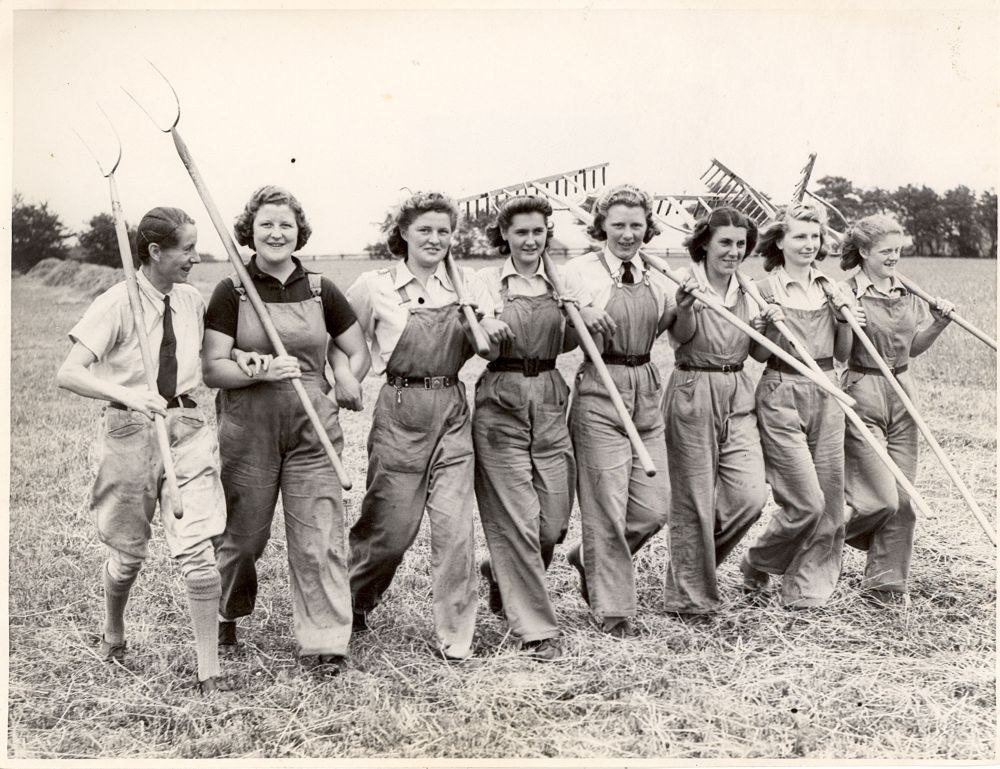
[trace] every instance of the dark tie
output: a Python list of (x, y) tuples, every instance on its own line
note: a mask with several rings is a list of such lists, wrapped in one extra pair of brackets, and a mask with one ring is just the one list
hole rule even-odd
[(163, 334), (159, 354), (159, 367), (157, 379), (157, 386), (159, 394), (165, 399), (169, 401), (176, 395), (177, 375), (176, 341), (173, 329), (169, 295), (164, 297)]
[(625, 262), (623, 262), (621, 279), (623, 284), (631, 285), (635, 283), (635, 279), (632, 270), (632, 266), (630, 260)]

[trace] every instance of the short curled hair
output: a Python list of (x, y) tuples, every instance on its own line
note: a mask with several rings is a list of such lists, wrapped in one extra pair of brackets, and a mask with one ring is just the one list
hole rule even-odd
[(137, 259), (140, 264), (144, 265), (148, 263), (150, 259), (149, 246), (154, 243), (158, 244), (161, 248), (170, 248), (178, 244), (178, 232), (183, 225), (195, 223), (192, 217), (180, 208), (160, 206), (150, 210), (142, 218), (139, 224), (136, 237)]
[(497, 215), (496, 220), (486, 227), (486, 234), (489, 244), (497, 249), (502, 256), (511, 254), (509, 243), (504, 239), (503, 234), (511, 225), (515, 216), (523, 214), (539, 213), (544, 217), (547, 230), (546, 241), (543, 247), (547, 247), (553, 235), (554, 226), (550, 219), (553, 213), (553, 209), (547, 198), (535, 195), (516, 195), (510, 197), (500, 204)]
[(303, 208), (297, 199), (287, 190), (281, 187), (273, 185), (267, 185), (258, 189), (253, 193), (235, 222), (234, 231), (238, 245), (254, 247), (253, 230), (253, 223), (259, 209), (265, 205), (287, 205), (294, 213), (298, 230), (296, 246), (296, 251), (304, 247), (312, 233), (312, 229), (307, 220)]
[(387, 229), (388, 233), (387, 244), (390, 251), (394, 255), (406, 258), (408, 253), (406, 240), (402, 237), (402, 232), (407, 228), (421, 215), (430, 212), (445, 213), (449, 215), (453, 232), (457, 227), (459, 212), (458, 206), (452, 198), (442, 193), (433, 191), (429, 192), (417, 191), (390, 213), (390, 222)]
[(906, 235), (900, 223), (892, 216), (885, 214), (874, 214), (861, 219), (849, 227), (841, 244), (841, 256), (840, 265), (842, 270), (847, 271), (861, 264), (862, 260), (861, 249), (869, 250), (876, 243), (884, 237), (891, 234)]
[(605, 219), (610, 208), (616, 205), (622, 205), (642, 208), (645, 213), (646, 224), (647, 228), (642, 243), (647, 243), (660, 233), (660, 229), (654, 221), (652, 199), (649, 194), (637, 187), (629, 184), (624, 184), (610, 188), (596, 199), (592, 208), (593, 222), (587, 229), (587, 234), (596, 240), (603, 241), (607, 239), (607, 234), (604, 228)]
[(800, 202), (779, 209), (776, 218), (768, 223), (761, 232), (754, 252), (764, 257), (764, 270), (769, 272), (784, 265), (784, 256), (777, 243), (787, 232), (792, 221), (814, 222), (820, 224), (820, 247), (815, 258), (817, 262), (825, 259), (828, 252), (828, 241), (829, 237), (825, 209), (816, 204), (808, 202)]
[(707, 247), (717, 229), (727, 226), (742, 228), (746, 230), (746, 246), (744, 254), (744, 258), (752, 252), (757, 242), (758, 233), (756, 224), (743, 213), (733, 207), (720, 207), (697, 220), (691, 234), (684, 239), (683, 245), (687, 248), (693, 262), (697, 263), (706, 260)]

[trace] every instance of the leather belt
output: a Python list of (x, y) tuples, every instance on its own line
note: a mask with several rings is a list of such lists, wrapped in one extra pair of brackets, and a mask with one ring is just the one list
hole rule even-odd
[[(167, 401), (166, 409), (185, 408), (197, 408), (197, 403), (191, 398), (185, 395), (180, 395), (172, 398)], [(123, 404), (116, 402), (110, 402), (109, 407), (121, 410), (127, 410), (130, 408)]]
[[(850, 371), (858, 373), (874, 375), (883, 375), (882, 369), (869, 367), (857, 365), (851, 363), (848, 367)], [(908, 369), (908, 364), (903, 364), (903, 365), (890, 369), (893, 376), (906, 372)]]
[(413, 377), (400, 376), (386, 373), (388, 384), (398, 389), (405, 388), (419, 388), (433, 390), (448, 388), (456, 385), (458, 381), (457, 375)]
[(742, 362), (733, 364), (709, 365), (696, 365), (682, 362), (676, 364), (676, 368), (682, 371), (701, 371), (731, 373), (735, 373), (743, 370), (744, 366)]
[(487, 369), (494, 372), (520, 372), (526, 377), (537, 377), (540, 372), (555, 370), (556, 359), (543, 359), (535, 357), (523, 358), (508, 358), (502, 357), (488, 363)]
[(635, 367), (646, 364), (650, 362), (650, 354), (634, 355), (628, 355), (613, 353), (604, 353), (602, 356), (603, 361), (608, 364)]
[[(796, 374), (801, 373), (794, 368), (775, 356), (771, 356), (767, 362), (767, 368), (781, 373), (790, 374)], [(833, 370), (834, 366), (832, 357), (828, 357), (815, 360), (822, 371), (829, 371)]]

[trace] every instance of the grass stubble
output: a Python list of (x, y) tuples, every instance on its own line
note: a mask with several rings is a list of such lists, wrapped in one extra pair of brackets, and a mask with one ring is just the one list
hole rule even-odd
[[(158, 532), (127, 610), (129, 652), (123, 664), (100, 664), (93, 651), (103, 612), (99, 572), (104, 557), (85, 504), (92, 477), (88, 455), (99, 407), (56, 389), (52, 377), (68, 346), (66, 333), (86, 306), (76, 287), (23, 278), (13, 283), (10, 563), (9, 756), (13, 758), (264, 758), (953, 759), (995, 759), (995, 554), (927, 447), (922, 447), (918, 485), (935, 513), (918, 524), (909, 610), (873, 609), (857, 595), (865, 562), (861, 554), (847, 547), (842, 578), (832, 601), (825, 609), (795, 614), (781, 609), (774, 596), (761, 606), (740, 595), (737, 565), (743, 546), (719, 569), (725, 606), (709, 624), (686, 624), (661, 611), (661, 593), (666, 544), (661, 533), (637, 557), (640, 638), (619, 642), (599, 634), (577, 591), (576, 576), (559, 551), (548, 576), (568, 654), (557, 663), (536, 664), (519, 653), (504, 621), (488, 613), (482, 584), (475, 658), (457, 666), (432, 657), (428, 529), (425, 525), (380, 607), (370, 616), (371, 632), (352, 641), (352, 671), (329, 682), (300, 671), (295, 659), (282, 515), (277, 513), (270, 545), (260, 564), (260, 594), (255, 614), (241, 625), (244, 652), (224, 664), (245, 683), (238, 694), (201, 698), (194, 687), (195, 662), (183, 584)], [(915, 365), (923, 416), (993, 521), (996, 509), (996, 358), (978, 342), (954, 327)], [(958, 302), (965, 316), (985, 329), (995, 329), (995, 262), (910, 259), (907, 274)], [(365, 440), (379, 381), (365, 381), (366, 411), (341, 415), (346, 441), (344, 460), (356, 484), (345, 496), (349, 524), (357, 518), (364, 488)], [(345, 288), (362, 266), (316, 263)], [(196, 283), (206, 296), (226, 265), (202, 265)], [(661, 340), (653, 357), (665, 372), (672, 366), (672, 350)], [(484, 364), (471, 362), (462, 375), (470, 393)], [(559, 368), (570, 382), (581, 355), (562, 357)], [(196, 394), (207, 418), (214, 418), (210, 392)], [(574, 508), (568, 542), (579, 539), (579, 513)], [(477, 556), (486, 556), (485, 542), (477, 524)], [(775, 509), (770, 502), (750, 539)]]

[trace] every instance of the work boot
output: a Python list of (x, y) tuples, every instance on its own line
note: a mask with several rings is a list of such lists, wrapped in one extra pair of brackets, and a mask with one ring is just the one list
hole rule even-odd
[(124, 640), (119, 643), (114, 643), (108, 642), (102, 634), (99, 640), (96, 652), (99, 659), (104, 662), (121, 661), (125, 656), (127, 644)]
[(559, 658), (564, 654), (558, 637), (548, 638), (524, 643), (523, 647), (527, 652), (529, 657), (535, 660), (544, 662), (553, 661)]

